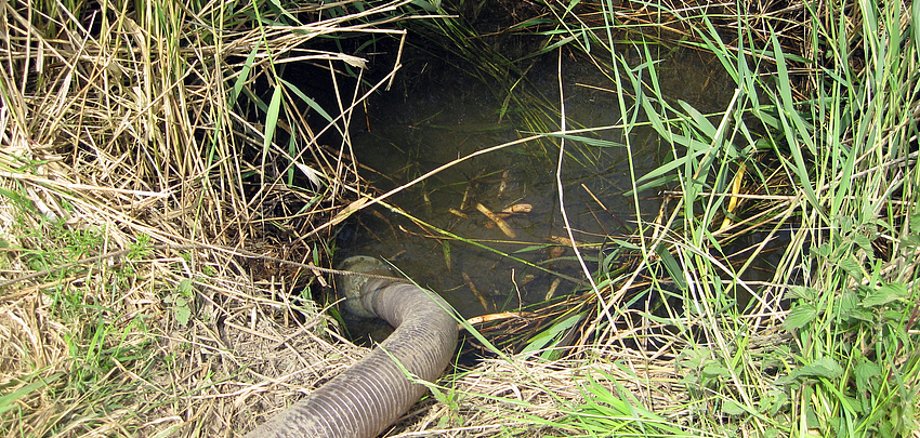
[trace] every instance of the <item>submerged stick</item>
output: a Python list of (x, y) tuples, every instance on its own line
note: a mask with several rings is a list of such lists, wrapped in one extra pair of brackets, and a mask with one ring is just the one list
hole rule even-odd
[(482, 204), (477, 202), (476, 209), (484, 215), (494, 223), (507, 237), (512, 238), (516, 238), (516, 233), (510, 226), (507, 222), (498, 215), (494, 213)]
[(480, 292), (475, 284), (467, 273), (463, 271), (462, 276), (465, 282), (472, 293), (477, 299), (486, 311), (490, 311), (490, 306), (484, 295)]

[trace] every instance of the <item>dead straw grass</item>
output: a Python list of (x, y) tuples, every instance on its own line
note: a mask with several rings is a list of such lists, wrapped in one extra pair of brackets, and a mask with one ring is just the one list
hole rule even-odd
[[(450, 403), (424, 403), (417, 414), (395, 430), (395, 437), (428, 436), (456, 436), (481, 437), (501, 435), (528, 436), (569, 436), (579, 431), (559, 421), (585, 399), (589, 393), (586, 387), (578, 382), (594, 379), (613, 391), (625, 389), (647, 405), (659, 407), (664, 411), (681, 404), (679, 386), (679, 379), (675, 378), (669, 362), (644, 358), (634, 350), (623, 349), (615, 352), (620, 363), (616, 365), (599, 357), (611, 354), (610, 350), (584, 350), (586, 358), (547, 361), (534, 357), (518, 357), (513, 361), (494, 359), (485, 360), (472, 370), (464, 373), (444, 384), (455, 390), (456, 396)], [(671, 416), (678, 422), (682, 412), (671, 412)]]
[[(299, 268), (282, 268), (271, 260), (328, 264), (321, 235), (307, 243), (297, 238), (336, 213), (359, 187), (348, 143), (320, 143), (321, 132), (347, 131), (352, 111), (364, 96), (340, 89), (337, 116), (326, 125), (310, 124), (292, 89), (281, 87), (277, 66), (292, 62), (316, 64), (334, 76), (367, 60), (346, 51), (330, 50), (315, 40), (357, 35), (402, 37), (390, 24), (404, 2), (390, 2), (359, 12), (344, 4), (281, 12), (268, 3), (248, 2), (235, 11), (221, 1), (192, 6), (173, 2), (77, 2), (70, 4), (32, 1), (0, 4), (0, 128), (0, 395), (0, 436), (227, 436), (250, 427), (268, 408), (284, 405), (292, 393), (322, 381), (354, 360), (359, 349), (331, 341), (328, 321), (309, 300), (316, 273)], [(285, 101), (278, 114), (277, 132), (256, 123), (246, 109), (262, 103), (259, 90), (267, 86), (283, 90)], [(296, 153), (264, 140), (268, 134), (280, 138), (282, 129), (296, 139)], [(283, 179), (291, 169), (308, 182), (306, 188), (289, 185)], [(283, 25), (284, 16), (312, 20), (309, 25)], [(276, 24), (259, 26), (256, 15)], [(239, 257), (241, 250), (265, 257)]]

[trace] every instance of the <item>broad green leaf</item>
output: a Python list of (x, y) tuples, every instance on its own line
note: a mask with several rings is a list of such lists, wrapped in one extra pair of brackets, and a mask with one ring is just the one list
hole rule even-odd
[(819, 295), (819, 293), (816, 289), (804, 286), (797, 285), (790, 287), (786, 294), (786, 297), (794, 299), (796, 298), (801, 299), (808, 301), (812, 301), (816, 299)]
[(855, 280), (862, 280), (864, 277), (864, 272), (862, 267), (858, 261), (851, 254), (847, 254), (845, 257), (838, 261), (837, 265), (845, 272)]
[(703, 368), (702, 373), (707, 376), (712, 377), (728, 377), (732, 374), (729, 369), (716, 362), (710, 362)]
[[(800, 185), (810, 203), (817, 209), (818, 213), (822, 213), (822, 206), (818, 199), (808, 171), (809, 167), (806, 162), (800, 149), (800, 144), (804, 144), (813, 156), (816, 153), (811, 131), (802, 119), (795, 106), (791, 91), (791, 80), (788, 74), (785, 57), (778, 39), (775, 35), (771, 35), (777, 69), (777, 79), (781, 101), (777, 103), (782, 106), (778, 114), (783, 127), (782, 131), (785, 135), (794, 163), (793, 170), (799, 180)], [(789, 119), (795, 125), (795, 129), (787, 123)]]
[(258, 52), (261, 41), (260, 39), (254, 46), (252, 50), (247, 57), (240, 72), (240, 73), (235, 81), (230, 95), (229, 105), (234, 106), (243, 90), (243, 88), (250, 75), (255, 57)]
[(328, 122), (333, 122), (333, 117), (319, 105), (316, 101), (305, 94), (295, 85), (283, 79), (278, 80), (283, 84), (295, 95), (299, 98)]
[(441, 243), (442, 254), (445, 265), (449, 273), (452, 270), (451, 253), (450, 241), (444, 239)]
[(697, 151), (693, 153), (683, 156), (664, 164), (642, 176), (637, 179), (637, 183), (641, 183), (647, 181), (655, 179), (668, 174), (686, 164), (687, 160), (691, 160), (703, 155), (706, 151)]
[(669, 143), (673, 141), (673, 136), (670, 130), (666, 129), (663, 122), (663, 118), (659, 115), (658, 111), (654, 108), (649, 99), (644, 98), (644, 94), (638, 96), (640, 102), (642, 107), (645, 112), (648, 119), (654, 129), (663, 137), (664, 141)]
[(639, 250), (640, 248), (639, 246), (632, 243), (628, 241), (620, 239), (612, 239), (612, 242), (617, 245), (630, 250)]
[[(781, 114), (784, 114), (794, 123), (798, 136), (813, 155), (817, 153), (816, 152), (814, 141), (811, 135), (812, 129), (809, 128), (795, 107), (795, 101), (792, 96), (791, 86), (792, 81), (788, 73), (786, 61), (786, 55), (783, 51), (779, 40), (775, 34), (771, 34), (771, 40), (773, 47), (773, 52), (776, 60), (777, 74), (777, 79), (781, 100)], [(790, 146), (795, 156), (797, 165), (805, 165), (801, 160), (801, 154), (796, 155), (797, 147), (798, 142), (790, 142)]]
[(786, 406), (789, 401), (788, 395), (780, 389), (774, 389), (764, 394), (763, 398), (759, 401), (760, 407), (760, 411), (768, 414), (769, 415), (774, 415)]
[(186, 297), (190, 297), (188, 298), (194, 297), (194, 285), (191, 279), (186, 278), (186, 279), (181, 280), (177, 287), (177, 290), (180, 295)]
[(0, 415), (16, 407), (15, 402), (20, 399), (32, 393), (37, 390), (46, 386), (59, 378), (59, 375), (54, 375), (49, 378), (31, 383), (7, 394), (0, 395)]
[(866, 307), (876, 307), (881, 306), (906, 298), (909, 294), (905, 284), (897, 282), (898, 283), (890, 283), (883, 285), (863, 299), (861, 304)]
[(537, 245), (532, 245), (526, 246), (512, 252), (511, 253), (513, 254), (526, 253), (545, 249), (552, 245), (544, 244)]
[(920, 52), (920, 2), (913, 1), (911, 7), (911, 14), (912, 18), (911, 21), (911, 28), (913, 35), (912, 41), (915, 47), (914, 51)]
[(635, 193), (640, 193), (651, 188), (661, 187), (676, 181), (677, 177), (676, 175), (668, 175), (648, 181), (636, 186), (635, 190), (630, 190), (624, 193), (624, 196), (631, 196)]
[(913, 214), (909, 216), (910, 226), (909, 224), (910, 233), (917, 236), (920, 236), (920, 213), (916, 213), (918, 214)]
[(186, 303), (186, 305), (177, 305), (174, 309), (174, 314), (177, 322), (183, 327), (187, 326), (191, 318), (191, 310)]
[(299, 20), (288, 11), (284, 7), (279, 0), (269, 0), (284, 16), (289, 18), (293, 23), (297, 24), (301, 24)]
[(561, 333), (567, 330), (580, 320), (583, 315), (584, 314), (580, 313), (571, 316), (553, 325), (547, 329), (533, 337), (525, 348), (520, 353), (526, 353), (542, 349), (555, 339)]
[(437, 13), (439, 9), (441, 4), (441, 0), (412, 0), (412, 4), (419, 7), (423, 9), (427, 12), (433, 13)]
[(678, 103), (682, 108), (692, 119), (696, 128), (709, 138), (712, 139), (716, 138), (717, 131), (716, 127), (704, 116), (688, 103), (679, 99)]
[(825, 259), (830, 259), (833, 249), (829, 243), (824, 243), (816, 247), (812, 246), (808, 251), (814, 255), (815, 255)]
[(266, 119), (264, 131), (263, 154), (267, 155), (275, 133), (280, 111), (282, 99), (282, 87), (276, 86), (274, 90), (270, 104), (266, 113)]
[(844, 320), (849, 320), (872, 321), (873, 315), (860, 306), (860, 302), (859, 298), (855, 292), (851, 290), (842, 292), (834, 309), (836, 318)]
[(682, 290), (686, 290), (688, 286), (682, 269), (676, 259), (667, 250), (660, 246), (656, 248), (656, 253), (660, 256), (661, 261), (668, 273), (675, 282), (678, 287)]
[(873, 250), (869, 237), (861, 234), (857, 234), (853, 236), (853, 242), (870, 256), (872, 256)]
[(724, 400), (722, 406), (722, 412), (729, 415), (736, 416), (744, 414), (747, 412), (743, 406), (736, 402), (732, 400)]
[(835, 379), (843, 375), (843, 368), (834, 359), (827, 357), (822, 357), (805, 366), (795, 369), (788, 375), (787, 379), (798, 380), (809, 377)]
[(589, 146), (599, 147), (604, 148), (625, 147), (625, 145), (618, 142), (607, 140), (576, 135), (564, 134), (555, 134), (553, 136), (576, 142), (582, 143)]
[(881, 371), (878, 365), (871, 361), (864, 359), (854, 368), (854, 376), (857, 389), (860, 393), (860, 395), (863, 395), (871, 389), (870, 385), (872, 379), (880, 375)]
[(783, 323), (784, 328), (788, 331), (792, 332), (792, 331), (800, 329), (810, 323), (816, 318), (817, 310), (814, 305), (807, 304), (802, 305), (798, 305), (790, 311)]

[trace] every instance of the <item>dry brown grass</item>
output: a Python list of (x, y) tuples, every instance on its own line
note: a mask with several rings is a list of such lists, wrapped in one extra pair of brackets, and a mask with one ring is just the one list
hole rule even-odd
[[(319, 38), (357, 35), (402, 37), (390, 24), (403, 2), (387, 3), (360, 13), (345, 4), (288, 11), (313, 22), (308, 26), (257, 25), (255, 13), (276, 21), (285, 15), (264, 3), (247, 3), (232, 12), (224, 2), (205, 3), (194, 10), (175, 2), (62, 3), (31, 1), (0, 4), (0, 96), (0, 190), (0, 395), (0, 436), (168, 435), (222, 436), (252, 425), (267, 399), (283, 404), (279, 386), (319, 381), (355, 358), (357, 349), (331, 343), (327, 322), (309, 300), (317, 272), (302, 268), (308, 263), (329, 263), (321, 234), (308, 241), (299, 237), (331, 218), (358, 191), (356, 169), (347, 141), (329, 145), (318, 140), (321, 131), (346, 131), (354, 108), (364, 96), (354, 90), (339, 90), (339, 116), (327, 125), (308, 124), (305, 109), (289, 86), (284, 89), (275, 132), (266, 129), (266, 113), (248, 112), (265, 88), (281, 87), (277, 67), (288, 62), (314, 63), (334, 75), (365, 60), (346, 51), (327, 50), (328, 44), (309, 44)], [(310, 366), (299, 371), (274, 359), (276, 349), (295, 351), (298, 363)], [(276, 145), (282, 131), (296, 136), (296, 154)], [(308, 183), (299, 187), (284, 183), (290, 168)], [(276, 260), (291, 260), (296, 266), (279, 265)]]

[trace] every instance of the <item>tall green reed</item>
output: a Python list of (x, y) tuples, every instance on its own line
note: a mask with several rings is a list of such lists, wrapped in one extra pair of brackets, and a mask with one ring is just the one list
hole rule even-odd
[[(571, 18), (571, 4), (555, 16), (568, 21), (554, 29), (554, 38), (595, 58), (610, 74), (623, 124), (649, 123), (672, 149), (672, 159), (654, 171), (634, 177), (633, 196), (638, 214), (638, 199), (655, 189), (680, 193), (669, 210), (656, 221), (638, 224), (640, 262), (634, 272), (607, 279), (607, 309), (598, 309), (587, 340), (610, 348), (620, 342), (621, 322), (601, 310), (623, 315), (634, 301), (622, 301), (639, 272), (649, 280), (641, 293), (663, 297), (664, 314), (642, 313), (646, 321), (663, 321), (689, 398), (685, 402), (695, 426), (714, 433), (743, 428), (760, 434), (893, 435), (908, 433), (915, 427), (917, 340), (913, 328), (917, 315), (911, 304), (918, 298), (917, 227), (917, 128), (920, 7), (914, 4), (835, 1), (817, 6), (801, 4), (804, 16), (797, 26), (806, 39), (788, 44), (787, 34), (748, 26), (759, 18), (742, 11), (716, 17), (694, 8), (678, 9), (659, 3), (630, 3), (636, 8), (676, 18), (684, 36), (678, 43), (714, 55), (735, 83), (733, 97), (717, 117), (705, 115), (683, 102), (675, 102), (660, 90), (655, 51), (642, 43), (643, 63), (634, 66), (619, 52), (624, 18), (630, 13), (607, 2), (590, 3), (604, 17), (602, 26)], [(781, 254), (768, 282), (747, 281), (746, 271), (754, 269), (771, 241), (779, 242)], [(758, 239), (743, 259), (731, 258), (732, 244), (750, 235)], [(662, 24), (640, 26), (646, 32)], [(790, 52), (790, 47), (805, 47), (806, 51)], [(774, 24), (788, 30), (788, 21)]]

